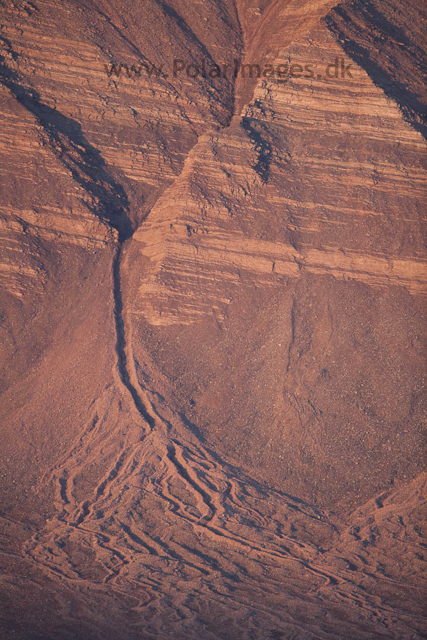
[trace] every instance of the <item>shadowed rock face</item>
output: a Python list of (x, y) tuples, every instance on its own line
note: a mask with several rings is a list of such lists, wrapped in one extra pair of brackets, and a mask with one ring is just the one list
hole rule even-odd
[[(273, 639), (286, 638), (418, 638), (427, 633), (423, 604), (425, 457), (425, 302), (427, 276), (425, 246), (425, 91), (422, 84), (425, 22), (420, 2), (285, 2), (69, 2), (6, 0), (2, 5), (1, 109), (2, 199), (2, 409), (1, 497), (2, 637), (29, 640), (169, 638)], [(201, 77), (203, 67), (241, 66), (239, 77)], [(291, 69), (297, 72), (281, 78), (264, 72), (267, 66)]]
[(402, 5), (399, 1), (389, 0), (385, 2), (346, 2), (337, 6), (326, 17), (326, 22), (346, 52), (359, 64), (363, 66), (377, 86), (388, 96), (398, 103), (405, 118), (426, 138), (427, 133), (425, 119), (426, 108), (425, 77), (427, 62), (425, 47), (424, 27), (427, 13), (425, 4), (411, 1)]

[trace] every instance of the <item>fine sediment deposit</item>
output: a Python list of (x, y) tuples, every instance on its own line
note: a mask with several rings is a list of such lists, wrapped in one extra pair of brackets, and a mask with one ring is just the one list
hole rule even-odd
[[(223, 0), (118, 2), (114, 0), (4, 0), (1, 5), (1, 241), (2, 429), (0, 498), (1, 636), (8, 640), (163, 640), (414, 639), (426, 637), (425, 586), (425, 388), (427, 261), (425, 247), (425, 8), (419, 0), (327, 1)], [(201, 72), (216, 67), (239, 71), (218, 75)]]

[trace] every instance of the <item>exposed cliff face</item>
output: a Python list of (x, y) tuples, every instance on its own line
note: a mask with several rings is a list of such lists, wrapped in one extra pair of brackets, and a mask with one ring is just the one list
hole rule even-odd
[[(292, 0), (284, 3), (279, 0), (266, 0), (259, 2), (240, 0), (236, 3), (242, 31), (244, 48), (242, 58), (242, 65), (249, 64), (259, 64), (263, 70), (267, 64), (272, 63), (280, 50), (288, 46), (293, 42), (304, 37), (310, 31), (335, 3), (328, 0)], [(251, 79), (248, 71), (236, 77), (235, 104), (235, 111), (238, 115), (251, 99), (258, 80), (254, 73)]]
[[(405, 7), (397, 2), (298, 2), (141, 2), (23, 0), (2, 3), (1, 115), (2, 331), (5, 347), (2, 364), (2, 557), (5, 637), (65, 639), (194, 638), (416, 638), (426, 632), (422, 600), (425, 401), (425, 294), (426, 290), (424, 93), (421, 81), (423, 10), (415, 0)], [(214, 65), (242, 66), (237, 77), (202, 77)], [(285, 69), (284, 78), (265, 73), (267, 68)]]
[[(421, 306), (427, 279), (421, 206), (425, 188), (421, 158), (425, 149), (422, 136), (403, 120), (398, 107), (377, 88), (364, 70), (352, 63), (349, 78), (326, 78), (324, 70), (338, 60), (339, 72), (351, 62), (324, 24), (290, 47), (286, 54), (302, 66), (316, 63), (315, 78), (293, 78), (284, 84), (263, 80), (255, 91), (253, 100), (227, 130), (201, 137), (189, 155), (181, 175), (165, 192), (134, 236), (131, 275), (137, 295), (130, 294), (136, 326), (144, 319), (158, 329), (150, 330), (152, 356), (177, 387), (183, 409), (217, 447), (258, 468), (260, 475), (294, 492), (307, 491), (306, 497), (333, 501), (360, 499), (394, 478), (418, 473), (422, 458), (419, 422), (421, 418), (418, 389), (423, 363), (418, 337), (422, 332)], [(137, 335), (147, 335), (148, 327), (143, 321)], [(244, 444), (230, 425), (238, 425), (237, 433), (245, 433)], [(282, 54), (273, 64), (285, 64), (288, 58)], [(356, 465), (349, 479), (347, 470)]]
[[(54, 335), (58, 324), (72, 326), (74, 339), (87, 345), (87, 339), (76, 336), (97, 333), (98, 322), (111, 324), (114, 303), (110, 267), (117, 243), (129, 237), (167, 185), (180, 173), (186, 156), (202, 131), (228, 123), (234, 92), (230, 81), (190, 80), (185, 74), (174, 79), (148, 77), (143, 68), (140, 76), (108, 75), (113, 62), (169, 68), (174, 58), (190, 61), (217, 56), (222, 62), (239, 57), (240, 39), (234, 8), (217, 4), (207, 12), (212, 25), (208, 25), (205, 10), (198, 14), (153, 2), (137, 8), (131, 3), (115, 8), (103, 3), (6, 3), (2, 10), (2, 195), (1, 210), (3, 222), (2, 272), (4, 276), (3, 334), (6, 345), (3, 388), (34, 372), (40, 357), (48, 357), (53, 346), (55, 363), (60, 352), (61, 330), (55, 347)], [(15, 449), (21, 447), (33, 453), (18, 425), (24, 421), (42, 442), (48, 465), (54, 463), (59, 451), (50, 445), (51, 434), (44, 429), (46, 404), (42, 401), (39, 413), (34, 402), (24, 409), (28, 415), (8, 420), (6, 441)], [(62, 403), (63, 390), (54, 393), (61, 398), (56, 409), (63, 427), (60, 441), (65, 448), (79, 427), (78, 414), (87, 401)], [(46, 375), (67, 390), (73, 365), (63, 358), (64, 366), (45, 367)], [(93, 318), (97, 302), (77, 319), (69, 312), (83, 293), (87, 300), (105, 301), (100, 320)], [(77, 394), (94, 398), (106, 372), (92, 372), (94, 387), (78, 374)], [(114, 360), (114, 338), (102, 346), (94, 340), (91, 361)], [(32, 397), (45, 396), (46, 380), (40, 375), (36, 382), (27, 383), (33, 390)], [(170, 33), (158, 46), (158, 33)], [(209, 30), (212, 45), (203, 44)]]
[(377, 86), (400, 105), (404, 116), (425, 138), (427, 133), (425, 124), (426, 102), (424, 74), (427, 64), (424, 28), (427, 13), (425, 4), (410, 0), (404, 4), (397, 0), (389, 0), (380, 3), (374, 0), (367, 2), (344, 2), (332, 10), (326, 18), (328, 26), (338, 38), (346, 52), (365, 68)]

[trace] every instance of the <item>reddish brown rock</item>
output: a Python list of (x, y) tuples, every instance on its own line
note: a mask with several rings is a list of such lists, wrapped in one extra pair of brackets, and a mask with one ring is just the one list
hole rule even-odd
[[(426, 291), (424, 89), (422, 85), (423, 7), (413, 0), (405, 8), (395, 0), (364, 2), (202, 2), (7, 1), (2, 6), (1, 114), (2, 194), (2, 410), (1, 497), (2, 637), (19, 639), (248, 638), (423, 638), (427, 631), (423, 599), (425, 560), (425, 297)], [(255, 65), (237, 77), (203, 77), (203, 69)], [(266, 65), (289, 70), (291, 78), (265, 75)]]

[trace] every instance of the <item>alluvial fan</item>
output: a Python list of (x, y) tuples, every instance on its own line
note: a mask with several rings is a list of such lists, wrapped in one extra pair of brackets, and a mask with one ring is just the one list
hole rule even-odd
[(4, 0), (1, 4), (1, 233), (2, 434), (0, 486), (0, 636), (6, 640), (226, 640), (415, 639), (427, 637), (426, 548), (425, 388), (427, 265), (425, 245), (426, 11), (420, 0), (350, 0), (337, 5), (329, 0), (146, 0), (142, 3), (113, 0)]

